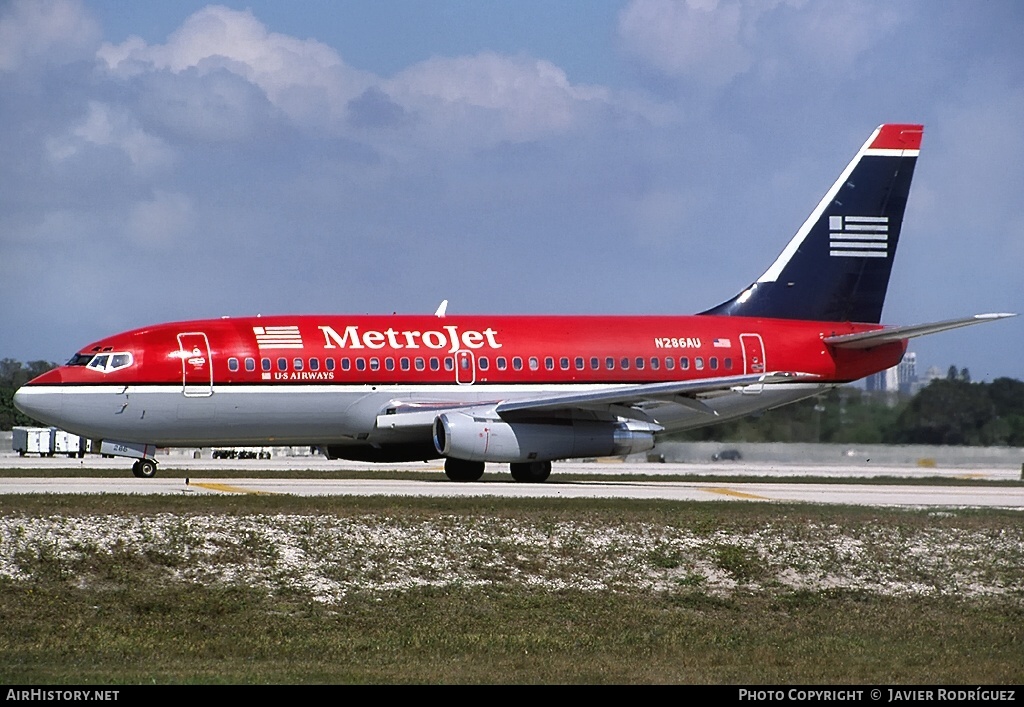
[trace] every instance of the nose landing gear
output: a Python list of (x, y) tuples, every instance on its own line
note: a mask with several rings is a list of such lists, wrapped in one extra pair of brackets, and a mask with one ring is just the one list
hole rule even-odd
[(133, 475), (139, 478), (152, 478), (156, 475), (157, 465), (155, 460), (147, 459), (141, 459), (134, 462), (132, 468)]

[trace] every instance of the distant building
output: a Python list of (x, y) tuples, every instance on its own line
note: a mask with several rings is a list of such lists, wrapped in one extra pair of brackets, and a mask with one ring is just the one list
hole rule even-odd
[(866, 391), (871, 392), (878, 392), (912, 394), (917, 390), (918, 385), (916, 352), (907, 352), (899, 364), (890, 368), (867, 377), (865, 381)]
[(900, 393), (909, 395), (914, 393), (918, 380), (916, 365), (917, 364), (916, 353), (912, 352), (907, 352), (899, 364), (895, 367), (896, 371), (897, 385)]

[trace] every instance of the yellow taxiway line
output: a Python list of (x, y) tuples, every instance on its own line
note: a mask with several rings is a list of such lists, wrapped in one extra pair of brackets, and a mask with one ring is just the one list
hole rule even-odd
[(763, 496), (732, 490), (727, 488), (706, 488), (705, 490), (712, 493), (716, 493), (737, 498), (740, 498), (756, 500), (773, 500)]
[(192, 487), (197, 487), (205, 489), (227, 493), (231, 493), (255, 495), (277, 495), (272, 492), (249, 489), (243, 487), (226, 484), (205, 482), (197, 482), (186, 480), (186, 485)]

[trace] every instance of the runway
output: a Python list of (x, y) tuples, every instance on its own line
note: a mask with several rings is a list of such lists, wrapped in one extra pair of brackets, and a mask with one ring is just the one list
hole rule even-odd
[(543, 484), (520, 484), (502, 481), (485, 481), (470, 483), (404, 480), (226, 479), (218, 478), (160, 479), (55, 477), (51, 478), (0, 478), (0, 494), (45, 493), (220, 495), (245, 494), (282, 494), (302, 496), (344, 495), (353, 496), (486, 497), (521, 498), (616, 498), (700, 501), (794, 502), (913, 507), (979, 507), (1024, 509), (1024, 488), (921, 485), (831, 484), (740, 482), (736, 483), (648, 481), (625, 482), (621, 481), (550, 482)]
[[(225, 495), (246, 494), (280, 494), (300, 496), (361, 496), (656, 499), (682, 501), (794, 502), (902, 507), (974, 507), (1024, 509), (1024, 485), (1010, 486), (943, 484), (944, 479), (1020, 481), (1019, 470), (1000, 468), (932, 468), (881, 466), (876, 468), (787, 464), (712, 463), (684, 464), (581, 462), (556, 463), (550, 480), (542, 484), (514, 484), (503, 465), (489, 465), (481, 482), (462, 483), (436, 479), (431, 473), (441, 472), (440, 462), (378, 465), (330, 461), (317, 457), (298, 457), (269, 460), (216, 460), (171, 456), (160, 461), (161, 475), (149, 480), (131, 477), (124, 459), (96, 459), (24, 458), (0, 455), (0, 495), (24, 493)], [(380, 470), (381, 479), (318, 479), (315, 472), (343, 470)], [(65, 469), (68, 473), (53, 477), (4, 476), (4, 469)], [(244, 470), (280, 470), (280, 479), (244, 478)], [(424, 479), (384, 479), (391, 470), (424, 472)], [(96, 469), (124, 469), (124, 477), (105, 478), (89, 473)], [(227, 469), (242, 470), (243, 477), (224, 478), (216, 472)], [(807, 483), (798, 477), (827, 478), (831, 483)], [(918, 483), (901, 483), (893, 479), (919, 479)], [(677, 480), (686, 474), (698, 480)], [(700, 476), (716, 477), (701, 482)], [(588, 476), (582, 481), (571, 477)]]

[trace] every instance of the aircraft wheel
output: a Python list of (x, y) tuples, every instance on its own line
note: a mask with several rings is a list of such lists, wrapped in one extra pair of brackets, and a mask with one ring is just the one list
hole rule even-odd
[(156, 474), (157, 467), (155, 461), (147, 459), (143, 459), (133, 463), (132, 469), (133, 475), (139, 478), (153, 478)]
[(485, 462), (475, 462), (452, 458), (447, 458), (444, 465), (445, 473), (450, 480), (463, 482), (470, 481), (478, 481), (483, 475), (485, 466)]
[(540, 483), (547, 480), (551, 472), (552, 465), (550, 461), (534, 461), (536, 462), (516, 463), (510, 463), (510, 470), (515, 481), (523, 483)]

